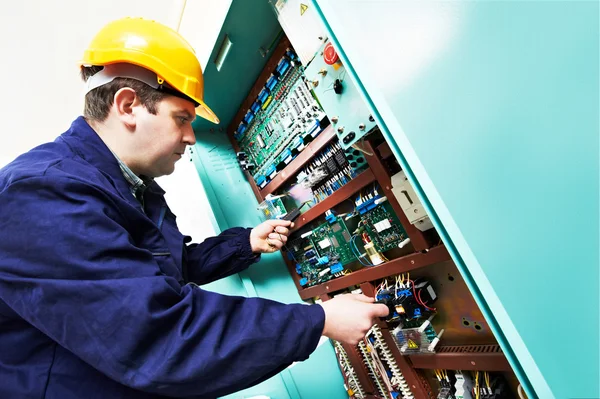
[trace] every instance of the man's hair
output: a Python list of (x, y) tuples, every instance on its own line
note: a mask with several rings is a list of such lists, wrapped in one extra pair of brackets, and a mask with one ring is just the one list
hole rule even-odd
[[(157, 104), (165, 98), (167, 94), (159, 91), (138, 80), (127, 78), (115, 78), (114, 80), (102, 86), (95, 88), (85, 95), (84, 118), (102, 123), (107, 118), (114, 99), (116, 92), (125, 87), (129, 87), (135, 91), (143, 106), (152, 114), (156, 115), (157, 111)], [(80, 74), (83, 81), (86, 82), (89, 78), (103, 69), (103, 66), (92, 66), (88, 67), (82, 67)]]

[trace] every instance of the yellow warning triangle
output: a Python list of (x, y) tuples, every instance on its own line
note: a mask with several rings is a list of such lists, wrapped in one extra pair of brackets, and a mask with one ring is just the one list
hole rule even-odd
[(308, 8), (309, 7), (305, 4), (302, 4), (301, 2), (300, 6), (300, 10), (301, 16), (303, 15)]
[(418, 349), (418, 346), (413, 340), (409, 339), (408, 342), (408, 348), (411, 349)]

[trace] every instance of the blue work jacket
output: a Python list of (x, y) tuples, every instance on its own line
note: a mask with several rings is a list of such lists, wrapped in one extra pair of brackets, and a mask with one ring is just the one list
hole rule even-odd
[(193, 283), (204, 284), (240, 271), (257, 261), (249, 242), (249, 228), (232, 228), (199, 244), (187, 244), (187, 239), (178, 230), (175, 217), (168, 208), (161, 188), (153, 182), (144, 193), (144, 209), (132, 194), (115, 158), (105, 144), (83, 118), (78, 118), (67, 131), (53, 142), (42, 145), (22, 155), (0, 171), (0, 399), (89, 399), (187, 397), (214, 398), (254, 385), (279, 372), (293, 362), (306, 359), (316, 347), (324, 326), (324, 312), (320, 306), (286, 305), (264, 299), (226, 296), (204, 290)]

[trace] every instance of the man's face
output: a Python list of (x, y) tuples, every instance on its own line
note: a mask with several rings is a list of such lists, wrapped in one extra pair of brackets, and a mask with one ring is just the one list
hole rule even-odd
[(153, 115), (144, 108), (136, 117), (136, 134), (139, 145), (136, 172), (152, 178), (170, 174), (174, 171), (175, 163), (183, 156), (186, 146), (195, 144), (195, 137), (191, 124), (195, 117), (195, 108), (193, 103), (184, 99), (173, 96), (168, 96), (157, 105), (157, 114)]

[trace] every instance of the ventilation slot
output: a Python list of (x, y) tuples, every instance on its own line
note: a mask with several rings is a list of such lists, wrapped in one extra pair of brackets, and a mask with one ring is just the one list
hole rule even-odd
[(436, 351), (438, 353), (502, 353), (501, 348), (497, 345), (467, 345), (463, 346), (442, 346), (437, 348)]

